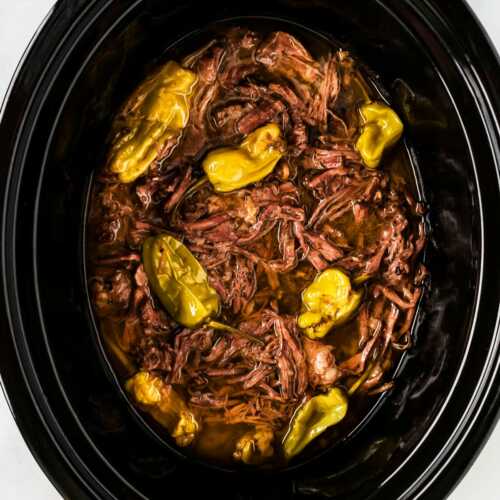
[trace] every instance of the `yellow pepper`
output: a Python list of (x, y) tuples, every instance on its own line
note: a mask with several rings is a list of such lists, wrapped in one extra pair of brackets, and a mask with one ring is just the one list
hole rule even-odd
[(266, 426), (257, 426), (254, 430), (246, 433), (238, 440), (233, 457), (235, 460), (239, 460), (246, 464), (253, 465), (257, 465), (262, 463), (273, 455), (274, 451), (272, 445), (274, 434), (271, 428)]
[(219, 298), (217, 292), (209, 285), (207, 274), (201, 265), (185, 245), (168, 234), (162, 234), (147, 239), (143, 246), (143, 260), (146, 273), (153, 289), (171, 316), (179, 323), (190, 328), (197, 327), (219, 311)]
[(197, 80), (196, 74), (179, 66), (176, 62), (170, 61), (158, 72), (147, 80), (136, 90), (127, 103), (114, 127), (119, 129), (114, 139), (110, 156), (110, 170), (118, 175), (121, 182), (126, 183), (132, 182), (147, 171), (150, 165), (157, 157), (168, 142), (179, 140), (182, 130), (187, 124), (189, 117), (190, 98)]
[(271, 173), (284, 153), (285, 145), (281, 135), (281, 130), (277, 124), (271, 123), (256, 130), (248, 135), (239, 147), (227, 147), (214, 150), (207, 155), (202, 164), (205, 173), (217, 192), (227, 192), (239, 189), (249, 184), (259, 181)]
[(199, 430), (199, 425), (194, 414), (188, 409), (184, 401), (172, 387), (164, 382), (161, 378), (153, 375), (148, 372), (138, 372), (126, 382), (125, 387), (134, 400), (158, 422), (167, 429), (177, 444), (182, 447), (190, 445), (195, 438)]
[(311, 285), (302, 292), (303, 311), (298, 318), (298, 324), (309, 338), (314, 339), (324, 337), (333, 327), (341, 324), (348, 320), (357, 308), (361, 301), (362, 293), (353, 291), (348, 276), (338, 269), (331, 268), (324, 271), (317, 276)]
[(335, 425), (345, 417), (348, 407), (348, 401), (346, 396), (341, 389), (335, 387), (326, 394), (319, 395), (312, 398), (301, 406), (295, 413), (288, 432), (284, 439), (283, 446), (285, 457), (289, 459), (301, 452), (305, 447), (308, 444), (322, 433), (329, 427)]
[(389, 107), (382, 103), (370, 102), (360, 106), (360, 112), (363, 122), (361, 134), (357, 141), (356, 146), (366, 167), (371, 168), (377, 168), (385, 150), (396, 143), (400, 138), (403, 132), (403, 125), (397, 114)]
[(263, 340), (246, 332), (240, 331), (230, 326), (211, 319), (219, 312), (220, 299), (215, 289), (209, 285), (207, 274), (203, 267), (185, 245), (168, 234), (162, 234), (148, 238), (143, 244), (143, 263), (146, 274), (153, 290), (174, 320), (185, 327), (194, 328), (204, 324), (209, 327), (218, 330), (222, 330), (237, 334), (259, 344), (263, 344)]

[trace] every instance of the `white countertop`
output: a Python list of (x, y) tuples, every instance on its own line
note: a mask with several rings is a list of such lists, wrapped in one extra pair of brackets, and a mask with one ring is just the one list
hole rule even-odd
[[(4, 397), (0, 393), (0, 497), (4, 500), (60, 500), (60, 496), (44, 475), (32, 457), (21, 436), (10, 413)], [(34, 32), (53, 4), (53, 0), (0, 0), (0, 99), (4, 94), (17, 63)], [(500, 427), (498, 425), (478, 458), (466, 476), (451, 495), (449, 500), (469, 500), (473, 498), (484, 500), (498, 500), (500, 496), (499, 488), (497, 483), (500, 458)], [(500, 47), (500, 3), (493, 0), (468, 0), (488, 30), (497, 47)]]

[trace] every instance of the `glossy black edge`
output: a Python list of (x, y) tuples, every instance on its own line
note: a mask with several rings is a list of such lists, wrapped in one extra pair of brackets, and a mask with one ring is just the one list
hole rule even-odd
[[(425, 19), (434, 18), (441, 26), (447, 38), (433, 30), (436, 38), (451, 55), (451, 47), (462, 49), (465, 56), (462, 61), (455, 59), (455, 64), (467, 83), (477, 108), (480, 109), (484, 127), (489, 139), (489, 147), (495, 167), (497, 184), (491, 188), (500, 191), (500, 57), (485, 29), (466, 1), (445, 0), (442, 4), (442, 12), (429, 0), (423, 0), (419, 14)], [(482, 385), (475, 392), (476, 399), (473, 408), (476, 412), (475, 416), (470, 416), (453, 443), (447, 447), (445, 455), (437, 468), (432, 464), (431, 471), (426, 471), (427, 481), (424, 485), (422, 480), (412, 491), (407, 491), (411, 498), (444, 498), (449, 495), (465, 475), (472, 465), (484, 446), (500, 418), (500, 303), (497, 302), (496, 318), (488, 360), (483, 371)], [(459, 42), (452, 26), (460, 26), (464, 17), (469, 17), (471, 21), (463, 31), (463, 37)], [(487, 264), (484, 253), (484, 232), (483, 230), (481, 277), (482, 282)], [(488, 292), (478, 287), (482, 295)], [(405, 0), (406, 5), (412, 2)]]
[[(5, 386), (5, 391), (22, 433), (39, 463), (51, 465), (46, 467), (42, 466), (63, 495), (68, 498), (93, 497), (92, 493), (83, 489), (82, 477), (70, 470), (68, 462), (59, 454), (54, 458), (55, 438), (44, 421), (39, 403), (43, 400), (43, 394), (32, 392), (28, 384), (30, 377), (13, 361), (23, 346), (16, 346), (11, 338), (4, 337), (0, 357), (1, 363), (0, 370)], [(480, 419), (476, 418), (471, 422), (459, 443), (449, 450), (443, 464), (448, 467), (445, 474), (434, 474), (434, 480), (428, 483), (428, 487), (413, 492), (417, 497), (425, 494), (443, 498), (460, 478), (478, 452), (498, 418), (500, 395), (498, 389), (500, 381), (498, 355), (494, 365), (495, 350), (490, 357), (489, 383), (483, 385), (478, 406), (484, 409)], [(479, 24), (472, 19), (462, 43), (479, 63), (467, 77), (474, 88), (477, 105), (482, 111), (485, 123), (485, 130), (489, 133), (491, 149), (496, 160), (498, 178), (498, 159), (500, 155), (497, 117), (499, 113), (499, 73), (498, 57)], [(61, 0), (45, 21), (20, 66), (21, 70), (25, 64), (41, 50), (40, 40), (50, 32), (52, 41), (59, 35), (58, 42), (68, 32), (75, 28), (86, 10), (81, 2), (73, 1), (73, 6)], [(10, 104), (19, 91), (15, 79), (6, 97), (0, 130), (0, 143), (8, 157), (14, 157), (18, 143), (17, 135), (21, 110)], [(461, 2), (446, 2), (453, 5), (447, 14), (449, 18), (460, 19), (471, 14), (468, 7)], [(1, 263), (5, 271), (7, 258), (4, 245), (7, 234), (12, 233), (12, 228), (7, 227), (6, 221), (2, 219)], [(6, 331), (10, 326), (7, 321), (10, 313), (7, 302), (2, 302), (0, 311), (2, 328)], [(418, 9), (427, 16), (436, 17), (436, 13), (430, 2), (422, 1)], [(35, 409), (40, 416), (40, 421), (29, 422), (26, 409)], [(9, 288), (7, 273), (3, 273), (3, 293)], [(497, 316), (495, 335), (498, 342), (499, 321)], [(4, 187), (9, 188), (9, 179), (3, 179)], [(6, 202), (5, 193), (2, 193), (2, 205)], [(30, 105), (24, 108), (24, 116), (29, 111)], [(105, 498), (102, 492), (95, 491), (101, 498)], [(460, 456), (455, 452), (460, 448)], [(74, 14), (68, 16), (68, 10)]]
[[(5, 168), (0, 194), (0, 205), (2, 209), (0, 240), (0, 254), (2, 298), (0, 305), (0, 319), (1, 331), (13, 334), (0, 336), (0, 381), (11, 412), (21, 433), (33, 456), (50, 481), (63, 498), (80, 499), (108, 499), (115, 498), (89, 473), (85, 474), (85, 467), (69, 444), (52, 413), (44, 402), (43, 389), (39, 386), (30, 364), (30, 356), (20, 322), (13, 326), (13, 311), (17, 309), (18, 301), (16, 290), (12, 290), (12, 285), (15, 281), (13, 252), (7, 252), (6, 242), (14, 240), (13, 229), (6, 217), (9, 200), (7, 194), (12, 187), (11, 168), (20, 145), (30, 135), (23, 128), (29, 121), (30, 114), (44, 99), (47, 89), (43, 77), (47, 68), (56, 59), (58, 51), (70, 38), (79, 38), (79, 33), (85, 31), (87, 23), (83, 20), (88, 16), (87, 21), (94, 19), (96, 15), (92, 10), (96, 3), (83, 0), (57, 0), (33, 36), (24, 52), (4, 97), (0, 114), (0, 143), (12, 161)], [(35, 88), (29, 98), (23, 102), (24, 107), (15, 106), (25, 97), (19, 81), (31, 62), (37, 59), (40, 53), (52, 55), (48, 64), (40, 71)], [(14, 304), (8, 299), (9, 291), (15, 298)]]

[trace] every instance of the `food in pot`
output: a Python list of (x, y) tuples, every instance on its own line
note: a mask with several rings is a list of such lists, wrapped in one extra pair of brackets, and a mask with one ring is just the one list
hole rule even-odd
[(342, 420), (346, 414), (348, 406), (348, 401), (346, 396), (342, 390), (338, 387), (334, 387), (327, 393), (314, 396), (303, 404), (297, 411), (290, 424), (289, 430), (284, 440), (283, 445), (284, 454), (287, 458), (291, 458), (301, 452), (307, 444), (324, 432), (327, 428), (336, 424)]
[(187, 124), (189, 117), (190, 97), (196, 82), (196, 76), (193, 72), (180, 67), (177, 63), (170, 61), (155, 74), (144, 82), (129, 100), (120, 117), (116, 122), (117, 131), (112, 145), (110, 157), (110, 171), (117, 174), (121, 182), (132, 182), (145, 173), (151, 164), (163, 150), (167, 150), (175, 146), (180, 137), (180, 133)]
[(394, 145), (400, 138), (403, 132), (403, 125), (396, 113), (391, 108), (384, 104), (375, 102), (368, 102), (360, 106), (360, 112), (363, 123), (360, 135), (357, 141), (356, 146), (361, 155), (364, 164), (369, 168), (376, 168), (380, 163), (383, 154), (386, 149)]
[(402, 138), (403, 124), (388, 102), (383, 102), (360, 64), (345, 51), (335, 48), (313, 56), (293, 35), (282, 32), (263, 34), (235, 27), (182, 60), (166, 62), (148, 77), (129, 98), (114, 121), (108, 160), (96, 174), (89, 215), (89, 284), (101, 332), (132, 402), (160, 425), (177, 446), (187, 448), (204, 458), (248, 467), (280, 465), (343, 439), (377, 395), (391, 389), (393, 369), (401, 352), (411, 348), (411, 332), (427, 272), (421, 260), (426, 240), (423, 205), (417, 201)]
[(340, 325), (351, 317), (361, 302), (362, 293), (351, 289), (349, 277), (339, 269), (330, 268), (318, 274), (313, 282), (302, 293), (303, 311), (298, 318), (298, 324), (307, 336), (313, 339), (323, 337), (329, 333), (335, 325)]
[(149, 237), (143, 244), (143, 261), (145, 270), (154, 292), (170, 315), (179, 324), (191, 328), (197, 327), (219, 311), (219, 298), (216, 291), (209, 284), (206, 272), (186, 246), (168, 234)]
[(262, 180), (271, 173), (284, 153), (285, 145), (281, 137), (281, 130), (277, 124), (273, 123), (262, 127), (249, 134), (239, 146), (233, 147), (220, 148), (208, 153), (202, 164), (203, 168), (216, 192), (230, 192)]

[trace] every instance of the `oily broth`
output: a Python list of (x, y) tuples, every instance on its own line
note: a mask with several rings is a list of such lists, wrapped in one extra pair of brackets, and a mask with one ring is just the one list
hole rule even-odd
[[(226, 310), (222, 311), (222, 317), (226, 323), (233, 325), (244, 316), (249, 315), (265, 301), (276, 306), (282, 314), (299, 314), (301, 306), (301, 293), (310, 284), (317, 272), (309, 262), (303, 260), (297, 268), (289, 272), (274, 276), (274, 285), (270, 286), (271, 279), (262, 273), (257, 284), (257, 292), (253, 311), (249, 309), (237, 316)], [(207, 422), (192, 447), (192, 452), (200, 458), (223, 464), (232, 464), (232, 455), (237, 440), (252, 428), (248, 424), (225, 424), (218, 422)], [(350, 92), (343, 95), (337, 104), (338, 112), (350, 127), (359, 127), (359, 104), (368, 96), (379, 100), (381, 93), (372, 81), (366, 78), (358, 70), (356, 83)], [(372, 404), (365, 399), (354, 397), (347, 418), (337, 426), (331, 429), (308, 447), (309, 452), (329, 447), (337, 440), (348, 434), (364, 419)], [(335, 228), (341, 230), (350, 246), (370, 244), (378, 238), (381, 227), (375, 216), (370, 216), (360, 224), (355, 224), (353, 215), (352, 211), (334, 222)], [(335, 347), (335, 357), (340, 363), (357, 352), (359, 341), (355, 315), (346, 323), (338, 327), (322, 340)], [(410, 167), (410, 160), (404, 146), (400, 143), (384, 158), (383, 167), (394, 183), (404, 183), (411, 192), (415, 192), (415, 183)], [(121, 376), (125, 379), (134, 371), (133, 362), (123, 352), (119, 353), (116, 348), (123, 340), (107, 318), (100, 318), (100, 330), (108, 344), (111, 356)], [(278, 229), (276, 228), (251, 249), (259, 255), (278, 256)], [(323, 39), (316, 40), (312, 47), (299, 35), (316, 58), (321, 54), (338, 48), (333, 44), (329, 44)], [(313, 199), (303, 189), (302, 200), (306, 213), (311, 215)], [(90, 241), (88, 249), (91, 261), (100, 258), (98, 247)], [(123, 198), (130, 198), (130, 186), (123, 186)], [(277, 441), (282, 439), (288, 430), (284, 429), (277, 436)], [(203, 189), (192, 196), (204, 196), (206, 191)], [(280, 456), (274, 464), (284, 463)], [(127, 227), (119, 227), (118, 231), (127, 231)], [(265, 75), (260, 76), (265, 81)]]

